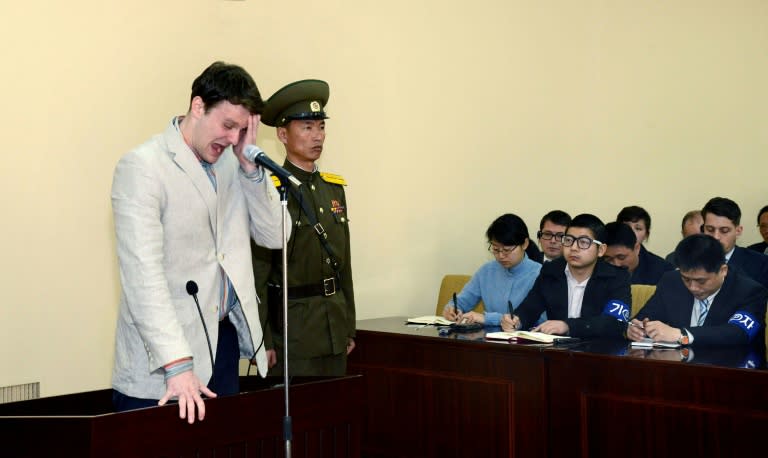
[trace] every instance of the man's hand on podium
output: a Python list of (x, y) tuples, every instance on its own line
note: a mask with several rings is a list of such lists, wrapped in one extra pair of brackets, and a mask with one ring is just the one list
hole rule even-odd
[(195, 410), (197, 407), (198, 418), (201, 422), (205, 416), (205, 408), (201, 393), (210, 398), (215, 398), (217, 395), (201, 382), (199, 378), (190, 370), (171, 377), (166, 381), (167, 389), (165, 395), (159, 400), (158, 405), (163, 406), (173, 398), (178, 398), (179, 410), (179, 416), (182, 420), (186, 418), (188, 423), (191, 424), (195, 422)]

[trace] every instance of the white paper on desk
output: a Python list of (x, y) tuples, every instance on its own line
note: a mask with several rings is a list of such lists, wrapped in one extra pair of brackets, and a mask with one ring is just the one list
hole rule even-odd
[(453, 322), (443, 317), (434, 315), (432, 316), (425, 316), (410, 318), (407, 319), (407, 323), (413, 324), (434, 325), (443, 325), (447, 326), (453, 324)]
[(638, 348), (678, 348), (682, 346), (679, 343), (675, 342), (664, 342), (662, 341), (658, 342), (654, 342), (653, 339), (647, 337), (640, 341), (635, 341), (631, 342), (631, 347)]
[(516, 331), (506, 332), (503, 331), (499, 332), (494, 332), (486, 333), (485, 338), (489, 340), (519, 341), (517, 340), (545, 343), (553, 343), (557, 341), (567, 340), (571, 338), (567, 336), (554, 335), (530, 331)]

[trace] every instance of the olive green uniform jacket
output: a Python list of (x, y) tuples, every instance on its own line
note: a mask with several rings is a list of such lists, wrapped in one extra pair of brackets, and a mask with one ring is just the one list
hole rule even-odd
[[(294, 226), (288, 244), (288, 340), (289, 374), (294, 375), (343, 375), (346, 369), (346, 348), (349, 339), (355, 336), (355, 309), (350, 252), (350, 241), (344, 181), (340, 176), (317, 172), (309, 173), (286, 161), (283, 166), (303, 183), (299, 190), (289, 193), (288, 208)], [(253, 254), (257, 293), (263, 299), (260, 309), (265, 335), (265, 348), (277, 350), (278, 364), (274, 373), (282, 373), (283, 352), (282, 301), (275, 288), (266, 285), (282, 285), (282, 270), (281, 251), (254, 247)], [(338, 263), (338, 271), (333, 270), (333, 263), (297, 199), (298, 192), (327, 234), (327, 241)], [(293, 298), (295, 291), (314, 289), (320, 289), (309, 296)], [(335, 294), (324, 295), (332, 290), (335, 282)]]

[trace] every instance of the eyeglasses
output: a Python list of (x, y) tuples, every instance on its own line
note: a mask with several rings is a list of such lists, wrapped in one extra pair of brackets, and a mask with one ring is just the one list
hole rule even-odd
[(594, 240), (586, 236), (582, 236), (578, 238), (571, 235), (564, 235), (561, 240), (562, 245), (568, 247), (572, 246), (575, 242), (579, 248), (585, 250), (591, 247), (593, 243), (598, 246), (603, 245), (601, 241)]
[(555, 233), (548, 231), (541, 231), (541, 230), (537, 232), (537, 238), (545, 240), (550, 240), (554, 238), (556, 242), (557, 241), (560, 242), (565, 234), (563, 232), (559, 232)]
[(489, 244), (488, 249), (488, 251), (493, 253), (496, 256), (502, 255), (504, 256), (508, 255), (517, 249), (518, 245), (513, 246), (509, 247), (506, 246), (499, 248), (491, 244)]

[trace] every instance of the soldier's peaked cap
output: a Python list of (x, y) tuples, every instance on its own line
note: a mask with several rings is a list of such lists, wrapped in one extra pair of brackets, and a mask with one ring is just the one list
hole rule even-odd
[(313, 79), (307, 79), (288, 84), (273, 94), (267, 101), (262, 114), (261, 120), (264, 124), (275, 127), (280, 127), (292, 120), (306, 120), (327, 119), (325, 108), (329, 98), (329, 86), (325, 81)]

